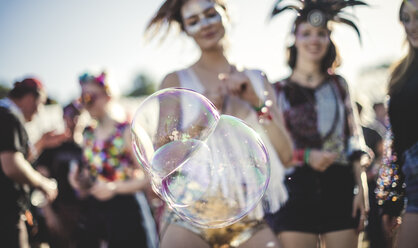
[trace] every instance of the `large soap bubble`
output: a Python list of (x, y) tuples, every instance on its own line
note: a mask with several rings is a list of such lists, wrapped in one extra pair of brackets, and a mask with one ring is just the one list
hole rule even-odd
[(184, 219), (197, 226), (207, 228), (217, 228), (229, 225), (241, 219), (256, 206), (266, 190), (270, 174), (269, 159), (266, 149), (257, 133), (240, 120), (234, 117), (226, 115), (219, 116), (218, 112), (212, 103), (202, 95), (187, 89), (170, 88), (154, 93), (142, 102), (135, 115), (132, 124), (133, 144), (135, 153), (140, 163), (150, 176), (153, 189), (168, 205), (177, 214)]

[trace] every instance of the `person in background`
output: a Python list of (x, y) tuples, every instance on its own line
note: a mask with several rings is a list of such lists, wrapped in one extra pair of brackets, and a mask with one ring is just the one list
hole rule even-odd
[(79, 247), (99, 247), (105, 243), (110, 247), (156, 247), (158, 242), (155, 227), (147, 201), (142, 191), (149, 186), (149, 182), (133, 155), (130, 128), (130, 123), (124, 118), (118, 118), (112, 108), (112, 95), (104, 73), (97, 75), (86, 73), (79, 77), (81, 89), (81, 102), (83, 106), (93, 119), (93, 123), (84, 129), (82, 146), (83, 152), (83, 165), (71, 169), (70, 178), (73, 187), (78, 191), (80, 195), (86, 197), (86, 210), (81, 215), (81, 223), (84, 228), (83, 235), (80, 239)]
[[(365, 170), (367, 159), (362, 159), (367, 150), (357, 118), (357, 113), (353, 107), (347, 83), (344, 78), (333, 73), (341, 61), (332, 38), (330, 25), (333, 21), (348, 24), (358, 32), (356, 26), (341, 13), (347, 6), (366, 5), (363, 1), (345, 1), (311, 0), (301, 1), (299, 5), (286, 4), (279, 0), (272, 12), (273, 16), (291, 8), (298, 13), (293, 26), (294, 43), (288, 48), (288, 64), (292, 70), (290, 77), (274, 85), (279, 105), (283, 110), (285, 123), (292, 137), (294, 145), (294, 162), (289, 164), (285, 182), (289, 195), (289, 201), (276, 213), (266, 218), (278, 235), (282, 247), (317, 247), (319, 242), (329, 248), (340, 247), (353, 248), (358, 246), (359, 233), (363, 230), (368, 211), (367, 196), (368, 191)], [(356, 187), (357, 194), (352, 193)]]
[(82, 134), (78, 124), (78, 119), (80, 115), (80, 104), (77, 102), (73, 102), (63, 107), (63, 117), (68, 137), (68, 139), (58, 146), (44, 150), (34, 164), (36, 169), (44, 175), (48, 177), (53, 178), (57, 181), (59, 194), (53, 203), (41, 206), (41, 211), (45, 221), (48, 235), (47, 239), (51, 248), (60, 247), (75, 247), (78, 238), (77, 236), (79, 216), (82, 205), (81, 201), (68, 181), (69, 170), (76, 165), (82, 164), (82, 150), (80, 144), (76, 142), (76, 138)]
[[(368, 219), (368, 223), (365, 230), (367, 235), (367, 239), (369, 243), (370, 248), (375, 248), (386, 247), (386, 240), (384, 234), (375, 191), (378, 174), (382, 164), (382, 158), (384, 146), (383, 145), (383, 137), (375, 130), (369, 127), (362, 125), (362, 129), (364, 137), (366, 144), (372, 151), (374, 155), (370, 166), (366, 169), (368, 187), (369, 189), (369, 201), (370, 209)], [(361, 121), (362, 108), (363, 108), (360, 103), (356, 102), (360, 118)]]
[(383, 138), (389, 126), (387, 113), (387, 109), (384, 103), (380, 102), (378, 102), (373, 104), (373, 109), (375, 114), (375, 118), (373, 122), (372, 124), (371, 122), (371, 128), (375, 130), (376, 130)]
[(43, 86), (41, 82), (34, 78), (27, 78), (20, 82), (16, 82), (9, 93), (7, 98), (0, 100), (0, 192), (3, 201), (0, 205), (0, 244), (5, 247), (16, 248), (29, 247), (29, 241), (25, 221), (30, 226), (34, 225), (32, 215), (28, 210), (29, 206), (29, 187), (38, 189), (44, 194), (46, 199), (51, 203), (57, 195), (57, 184), (52, 180), (43, 176), (31, 166), (31, 161), (35, 158), (37, 153), (45, 148), (56, 145), (62, 142), (63, 136), (50, 133), (44, 134), (40, 140), (31, 148), (27, 133), (24, 126), (25, 122), (30, 122), (38, 111), (38, 108), (44, 104), (46, 100), (46, 94)]
[[(418, 110), (418, 52), (418, 0), (404, 0), (400, 7), (399, 18), (405, 30), (408, 47), (408, 52), (404, 58), (394, 66), (389, 83), (389, 94), (390, 98), (388, 110), (389, 119), (393, 136), (393, 142), (385, 145), (385, 155), (384, 164), (378, 180), (378, 192), (379, 202), (382, 206), (383, 214), (382, 220), (386, 236), (390, 238), (394, 237), (395, 231), (400, 222), (398, 217), (402, 216), (402, 221), (396, 241), (397, 248), (413, 248), (418, 247), (418, 238), (416, 230), (418, 230)], [(405, 197), (407, 201), (405, 210), (404, 205)]]

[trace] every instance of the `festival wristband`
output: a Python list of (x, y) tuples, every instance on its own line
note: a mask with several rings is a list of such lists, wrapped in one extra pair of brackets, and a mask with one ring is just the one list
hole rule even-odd
[(309, 164), (309, 160), (311, 149), (307, 148), (306, 148), (304, 152), (304, 162), (305, 164)]

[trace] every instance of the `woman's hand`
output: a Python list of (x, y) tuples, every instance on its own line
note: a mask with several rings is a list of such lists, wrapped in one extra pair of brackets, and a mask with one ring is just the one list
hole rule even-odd
[(39, 143), (40, 145), (41, 146), (36, 148), (40, 151), (41, 151), (46, 148), (52, 148), (56, 147), (60, 145), (65, 141), (69, 139), (70, 135), (68, 132), (60, 133), (62, 134), (57, 134), (56, 131), (50, 131), (45, 133), (44, 133), (40, 139), (37, 143), (38, 144)]
[(226, 90), (225, 86), (221, 85), (219, 85), (216, 89), (215, 91), (206, 91), (202, 94), (211, 101), (215, 106), (218, 110), (222, 110), (223, 108), (225, 98), (226, 94)]
[(239, 97), (244, 100), (248, 102), (253, 106), (257, 107), (261, 105), (260, 100), (251, 84), (250, 80), (244, 72), (234, 69), (231, 73), (227, 74), (225, 73), (219, 74), (219, 79), (224, 82), (228, 93)]
[(97, 199), (101, 201), (106, 201), (112, 198), (116, 195), (116, 184), (112, 182), (96, 182), (90, 190), (91, 195), (92, 195)]
[(58, 194), (57, 184), (56, 180), (44, 177), (43, 177), (38, 187), (42, 192), (49, 203), (53, 202), (56, 198)]
[(322, 172), (324, 171), (334, 162), (338, 155), (336, 153), (332, 152), (317, 150), (311, 150), (309, 157), (309, 164), (314, 170)]
[(389, 216), (388, 214), (384, 214), (382, 217), (382, 226), (384, 234), (384, 235), (388, 240), (392, 240), (396, 233), (397, 228), (399, 227), (402, 222), (402, 221), (401, 217), (397, 217)]

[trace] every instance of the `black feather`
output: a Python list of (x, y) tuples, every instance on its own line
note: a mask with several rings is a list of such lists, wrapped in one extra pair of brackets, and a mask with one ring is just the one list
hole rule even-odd
[[(277, 0), (274, 8), (271, 15), (272, 17), (288, 9), (292, 9), (298, 11), (298, 17), (305, 21), (308, 17), (309, 13), (313, 10), (317, 10), (321, 11), (324, 15), (327, 21), (333, 21), (342, 23), (348, 25), (353, 28), (361, 39), (359, 30), (353, 21), (349, 19), (356, 19), (354, 16), (343, 11), (346, 7), (363, 6), (368, 6), (368, 4), (363, 1), (359, 0), (298, 0), (292, 1), (292, 4), (283, 4), (284, 0)], [(302, 7), (300, 8), (293, 4), (293, 2), (299, 2)], [(279, 4), (283, 6), (279, 7)]]
[(361, 43), (361, 37), (360, 32), (356, 25), (351, 21), (347, 19), (343, 18), (338, 18), (337, 22), (343, 23), (348, 25), (352, 27), (356, 32), (360, 40)]
[(271, 14), (272, 17), (284, 11), (289, 9), (294, 10), (298, 12), (300, 8), (296, 6), (292, 5), (288, 5), (290, 6), (285, 6), (281, 8), (274, 8)]

